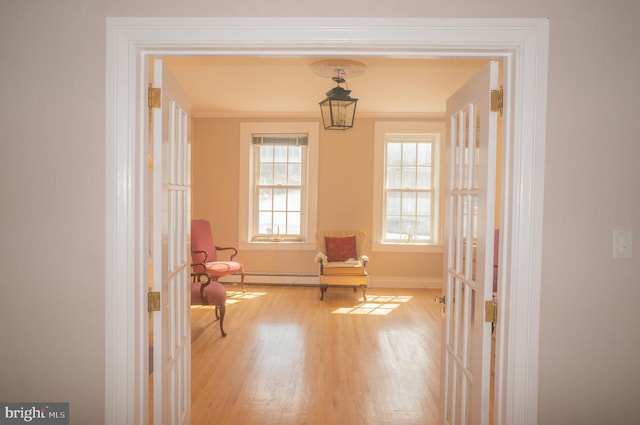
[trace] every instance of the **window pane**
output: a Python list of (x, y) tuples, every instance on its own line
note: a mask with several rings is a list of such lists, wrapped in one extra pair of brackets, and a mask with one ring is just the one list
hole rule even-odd
[(402, 215), (415, 215), (417, 206), (417, 194), (414, 192), (402, 192)]
[(273, 167), (272, 163), (261, 163), (260, 166), (260, 172), (259, 170), (260, 176), (259, 181), (261, 185), (269, 185), (273, 184)]
[(260, 160), (264, 162), (272, 162), (273, 160), (273, 146), (260, 146)]
[(401, 211), (401, 194), (398, 192), (387, 192), (386, 206), (386, 210), (388, 215), (399, 215)]
[(432, 194), (430, 193), (421, 192), (417, 194), (417, 214), (431, 215), (431, 198)]
[(391, 142), (386, 145), (387, 149), (386, 158), (386, 165), (400, 165), (402, 162), (402, 143), (397, 143)]
[(273, 202), (272, 195), (272, 190), (267, 188), (263, 188), (259, 189), (259, 210), (262, 211), (267, 210), (271, 210), (272, 208), (272, 200)]
[(415, 216), (403, 216), (401, 231), (401, 238), (409, 240), (409, 236), (413, 239), (416, 229), (417, 224), (416, 221)]
[(297, 212), (301, 211), (301, 190), (297, 189), (289, 189), (288, 193), (287, 206), (287, 210)]
[(398, 166), (388, 166), (386, 172), (386, 187), (392, 189), (397, 189), (402, 188), (402, 168)]
[(272, 215), (270, 211), (265, 212), (260, 212), (258, 219), (259, 221), (258, 226), (259, 230), (258, 230), (260, 234), (272, 234), (273, 230)]
[(301, 225), (300, 227), (301, 220), (301, 216), (299, 212), (289, 212), (287, 215), (287, 235), (299, 235), (301, 232)]
[(432, 171), (431, 167), (418, 167), (417, 170), (417, 188), (422, 189), (431, 189), (431, 171)]
[(417, 166), (432, 166), (431, 147), (431, 143), (419, 143), (417, 148), (419, 153), (417, 153), (418, 157)]
[(405, 166), (414, 166), (417, 164), (416, 149), (416, 143), (406, 142), (402, 144), (402, 164)]
[(286, 162), (287, 160), (287, 155), (288, 147), (286, 146), (274, 146), (274, 161), (277, 162)]
[(273, 215), (274, 234), (279, 235), (285, 235), (286, 233), (286, 212), (274, 212)]
[(286, 184), (287, 182), (287, 164), (285, 163), (276, 163), (273, 165), (274, 171), (274, 184), (279, 185)]
[(408, 188), (412, 189), (416, 188), (416, 182), (417, 178), (416, 174), (416, 170), (413, 166), (408, 168), (403, 168), (402, 173), (402, 187), (404, 188)]
[(425, 241), (431, 240), (431, 222), (430, 217), (426, 216), (418, 216), (418, 218), (415, 230), (414, 237), (416, 240)]
[(298, 146), (290, 146), (289, 149), (289, 162), (293, 162), (300, 163), (302, 162), (302, 147)]
[(273, 211), (286, 211), (287, 199), (287, 189), (274, 189), (273, 202)]
[(401, 220), (400, 216), (393, 216), (389, 215), (386, 219), (385, 240), (397, 240), (401, 238)]
[(301, 164), (293, 163), (295, 164), (289, 164), (288, 173), (288, 184), (291, 185), (300, 185), (302, 181), (302, 168)]

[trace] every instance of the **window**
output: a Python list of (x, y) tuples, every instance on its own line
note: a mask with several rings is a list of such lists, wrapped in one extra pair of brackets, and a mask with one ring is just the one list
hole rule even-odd
[(439, 244), (440, 218), (440, 141), (443, 136), (444, 123), (404, 123), (378, 122), (376, 126), (375, 134), (374, 201), (374, 217), (373, 248), (379, 250), (419, 250)]
[(304, 187), (302, 177), (305, 173), (306, 163), (303, 159), (307, 157), (308, 133), (300, 134), (252, 134), (253, 150), (252, 156), (255, 169), (253, 175), (254, 197), (257, 201), (253, 210), (252, 241), (269, 240), (292, 240), (299, 241), (303, 239), (301, 220), (303, 213), (302, 195)]
[(262, 245), (280, 244), (287, 246), (286, 242), (308, 244), (312, 250), (315, 245), (316, 209), (318, 123), (242, 123), (241, 128), (241, 158), (240, 241), (251, 245), (252, 250)]

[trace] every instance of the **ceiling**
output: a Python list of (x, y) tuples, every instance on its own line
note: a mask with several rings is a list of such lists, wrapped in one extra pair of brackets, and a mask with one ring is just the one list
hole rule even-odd
[[(310, 64), (329, 58), (290, 57), (166, 57), (164, 62), (190, 97), (193, 117), (237, 117), (258, 116), (319, 117), (320, 113), (318, 103), (335, 84), (331, 79), (318, 76), (311, 69)], [(351, 96), (358, 99), (357, 116), (401, 116), (406, 117), (443, 116), (446, 105), (446, 99), (474, 75), (488, 61), (484, 59), (424, 59), (406, 58), (358, 57), (357, 61), (366, 65), (367, 69), (362, 75), (347, 79), (345, 88), (352, 90)]]

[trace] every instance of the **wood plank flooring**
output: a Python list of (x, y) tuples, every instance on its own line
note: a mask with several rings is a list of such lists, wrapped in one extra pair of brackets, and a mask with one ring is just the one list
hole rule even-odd
[(366, 303), (351, 288), (330, 288), (322, 302), (318, 287), (248, 286), (244, 295), (234, 286), (227, 286), (229, 296), (225, 326), (228, 336), (222, 339), (212, 307), (192, 306), (192, 424), (285, 425), (301, 424), (318, 425), (438, 424), (441, 311), (432, 299), (442, 291), (426, 289), (389, 289), (369, 288)]

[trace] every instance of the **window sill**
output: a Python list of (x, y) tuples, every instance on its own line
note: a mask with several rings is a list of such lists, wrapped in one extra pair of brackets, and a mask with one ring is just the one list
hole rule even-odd
[(372, 245), (372, 251), (377, 252), (400, 252), (423, 253), (444, 253), (444, 246), (436, 244), (412, 243), (378, 243), (374, 242)]
[(280, 251), (300, 251), (304, 250), (309, 251), (316, 251), (316, 242), (282, 241), (277, 242), (269, 241), (260, 241), (258, 242), (239, 242), (239, 249), (243, 251)]

